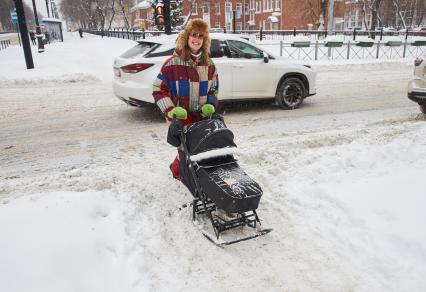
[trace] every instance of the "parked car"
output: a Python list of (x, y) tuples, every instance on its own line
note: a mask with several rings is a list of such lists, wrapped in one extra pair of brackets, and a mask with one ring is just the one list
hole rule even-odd
[[(220, 101), (270, 99), (274, 99), (279, 106), (286, 109), (293, 109), (299, 107), (305, 98), (316, 93), (316, 72), (306, 65), (295, 64), (267, 52), (256, 45), (236, 35), (219, 33), (210, 33), (212, 39), (210, 55), (217, 67), (220, 82), (219, 95)], [(173, 52), (175, 48), (176, 35), (140, 41), (136, 46), (130, 49), (114, 60), (113, 68), (114, 72), (113, 87), (115, 95), (127, 104), (140, 107), (154, 102), (152, 95), (152, 85), (164, 62)]]
[(426, 27), (416, 27), (411, 30), (411, 35), (416, 36), (421, 36), (426, 37)]
[(408, 98), (413, 101), (418, 103), (420, 107), (422, 113), (426, 114), (426, 63), (425, 58), (417, 58), (414, 62), (415, 67), (414, 68), (414, 74), (413, 78), (409, 81), (408, 86)]

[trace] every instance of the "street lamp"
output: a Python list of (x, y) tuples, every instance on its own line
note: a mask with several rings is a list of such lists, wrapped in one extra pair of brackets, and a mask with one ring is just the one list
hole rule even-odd
[(46, 4), (47, 14), (48, 12), (48, 18), (50, 18), (50, 14), (49, 9), (48, 0), (45, 0)]
[(38, 52), (40, 53), (44, 52), (44, 46), (42, 38), (41, 30), (39, 24), (37, 12), (35, 1), (36, 0), (32, 0), (34, 14), (36, 26), (36, 35), (38, 42)]

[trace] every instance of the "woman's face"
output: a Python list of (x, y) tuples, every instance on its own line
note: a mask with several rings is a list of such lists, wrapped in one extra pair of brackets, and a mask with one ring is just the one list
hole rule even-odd
[(203, 34), (194, 33), (194, 32), (190, 34), (188, 40), (188, 45), (192, 53), (198, 53), (203, 44), (203, 40), (204, 36)]

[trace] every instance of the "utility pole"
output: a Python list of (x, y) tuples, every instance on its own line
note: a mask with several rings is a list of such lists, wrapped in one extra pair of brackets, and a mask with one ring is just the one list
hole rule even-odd
[(30, 43), (29, 38), (26, 22), (23, 5), (22, 0), (14, 0), (15, 5), (18, 19), (19, 28), (21, 32), (21, 36), (26, 63), (27, 69), (33, 69), (34, 65), (31, 51), (31, 47)]
[(164, 22), (165, 33), (166, 35), (170, 35), (171, 33), (171, 17), (170, 4), (170, 0), (163, 0), (164, 6)]
[(48, 1), (50, 0), (45, 0), (46, 4), (47, 14), (48, 12), (48, 18), (50, 18), (49, 6)]
[(35, 1), (36, 0), (32, 0), (34, 14), (36, 26), (36, 35), (38, 42), (38, 52), (40, 53), (44, 52), (44, 46), (42, 38), (41, 30), (39, 24), (39, 23), (36, 6)]
[(232, 22), (233, 32), (235, 35), (236, 29), (236, 10), (232, 10), (232, 15), (233, 19)]
[(329, 34), (331, 34), (333, 32), (334, 24), (334, 0), (329, 0), (329, 4), (328, 19), (328, 24), (327, 29)]

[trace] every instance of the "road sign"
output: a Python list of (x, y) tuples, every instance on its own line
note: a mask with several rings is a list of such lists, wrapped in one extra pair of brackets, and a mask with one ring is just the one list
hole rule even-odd
[(14, 9), (10, 11), (11, 19), (11, 23), (16, 24), (18, 23), (18, 19), (16, 11), (16, 9)]

